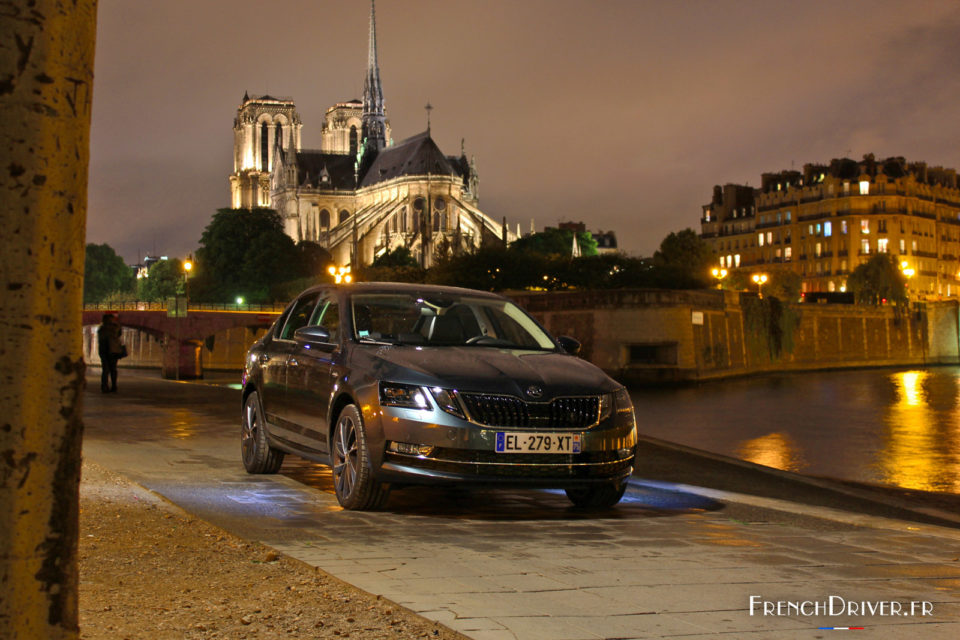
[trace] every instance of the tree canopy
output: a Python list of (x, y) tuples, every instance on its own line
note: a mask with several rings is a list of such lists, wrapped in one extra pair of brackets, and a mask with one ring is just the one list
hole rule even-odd
[(856, 267), (850, 275), (847, 281), (848, 288), (854, 295), (857, 303), (877, 305), (884, 301), (899, 305), (907, 304), (906, 279), (893, 258), (888, 254), (876, 254), (866, 262)]
[(184, 294), (185, 278), (182, 262), (177, 258), (160, 260), (151, 265), (145, 277), (141, 278), (137, 281), (138, 299), (146, 301), (161, 301), (179, 294)]
[(135, 276), (133, 271), (109, 244), (91, 244), (86, 244), (83, 299), (83, 303), (91, 303), (100, 302), (112, 294), (119, 292), (129, 292), (134, 290)]
[(710, 284), (710, 269), (716, 262), (715, 251), (693, 230), (688, 228), (678, 232), (672, 232), (665, 237), (653, 258), (654, 266), (658, 268), (665, 279), (675, 283), (674, 288), (707, 288)]
[[(510, 250), (514, 252), (530, 252), (542, 255), (572, 256), (574, 231), (568, 229), (548, 228), (542, 232), (538, 232), (518, 239), (509, 246)], [(597, 256), (597, 243), (591, 233), (585, 231), (576, 233), (581, 256)]]
[[(203, 232), (196, 255), (196, 275), (191, 281), (190, 290), (191, 298), (201, 301), (218, 302), (230, 302), (241, 296), (248, 302), (259, 303), (272, 301), (278, 285), (302, 276), (304, 269), (296, 245), (284, 231), (280, 215), (272, 209), (258, 208), (254, 209), (219, 209)], [(313, 249), (302, 252), (315, 256)]]

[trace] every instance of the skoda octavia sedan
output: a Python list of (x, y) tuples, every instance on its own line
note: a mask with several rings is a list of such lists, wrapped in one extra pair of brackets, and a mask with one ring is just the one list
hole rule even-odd
[(467, 483), (486, 486), (562, 488), (576, 506), (606, 508), (620, 501), (633, 468), (637, 437), (633, 407), (626, 390), (595, 366), (575, 356), (580, 344), (568, 337), (552, 338), (534, 319), (508, 299), (490, 293), (450, 287), (388, 283), (361, 283), (310, 288), (294, 300), (246, 356), (243, 378), (241, 446), (243, 464), (249, 473), (276, 473), (287, 453), (330, 464), (337, 498), (344, 508), (361, 510), (382, 507), (391, 487), (429, 483)]

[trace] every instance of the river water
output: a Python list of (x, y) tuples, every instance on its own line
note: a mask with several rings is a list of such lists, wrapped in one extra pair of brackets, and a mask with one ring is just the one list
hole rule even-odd
[(677, 388), (642, 389), (631, 391), (640, 430), (643, 434), (772, 467), (806, 474), (932, 491), (960, 493), (960, 367), (935, 367), (927, 369), (893, 370), (885, 369), (766, 375)]

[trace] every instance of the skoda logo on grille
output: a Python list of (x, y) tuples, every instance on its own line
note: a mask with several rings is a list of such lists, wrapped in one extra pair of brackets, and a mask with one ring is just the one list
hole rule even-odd
[(542, 396), (543, 392), (542, 388), (536, 385), (530, 385), (526, 390), (525, 394), (532, 398), (539, 398)]

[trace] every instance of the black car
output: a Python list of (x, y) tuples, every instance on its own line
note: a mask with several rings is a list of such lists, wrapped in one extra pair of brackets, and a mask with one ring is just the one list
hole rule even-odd
[(443, 482), (471, 483), (484, 485), (563, 488), (575, 506), (608, 507), (620, 501), (633, 468), (637, 437), (633, 407), (627, 391), (598, 368), (574, 355), (580, 346), (573, 338), (553, 338), (530, 316), (503, 296), (460, 288), (388, 283), (362, 283), (312, 287), (291, 303), (266, 335), (247, 352), (243, 377), (242, 460), (249, 473), (276, 473), (286, 452), (331, 464), (337, 499), (345, 509), (380, 508), (391, 486)]

